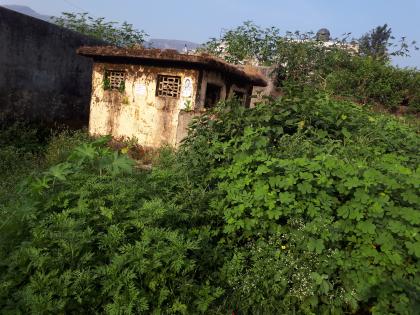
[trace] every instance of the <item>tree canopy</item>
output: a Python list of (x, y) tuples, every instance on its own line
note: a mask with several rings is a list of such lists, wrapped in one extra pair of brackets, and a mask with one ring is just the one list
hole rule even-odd
[(359, 41), (359, 47), (360, 53), (364, 55), (371, 56), (376, 59), (380, 59), (385, 60), (389, 58), (388, 51), (389, 44), (390, 39), (393, 39), (392, 35), (392, 31), (386, 23), (382, 26), (378, 26), (374, 29), (362, 36)]
[(416, 41), (413, 41), (409, 44), (404, 36), (399, 41), (395, 42), (393, 41), (396, 39), (392, 34), (392, 30), (387, 24), (381, 25), (383, 26), (378, 26), (362, 36), (358, 41), (359, 45), (359, 51), (362, 56), (369, 56), (377, 60), (381, 60), (386, 62), (389, 61), (392, 56), (409, 56), (410, 48), (417, 50)]
[(232, 63), (239, 64), (248, 62), (266, 65), (273, 64), (276, 54), (277, 45), (280, 38), (280, 31), (277, 27), (263, 28), (250, 21), (245, 21), (242, 25), (227, 31), (219, 38), (211, 38), (208, 42), (204, 44), (202, 50), (223, 58)]
[(120, 23), (112, 21), (108, 21), (103, 17), (95, 18), (88, 15), (88, 13), (79, 13), (63, 12), (61, 17), (54, 18), (54, 22), (58, 25), (77, 32), (103, 40), (113, 45), (127, 47), (143, 44), (147, 35), (144, 31), (135, 29), (132, 24), (126, 22)]

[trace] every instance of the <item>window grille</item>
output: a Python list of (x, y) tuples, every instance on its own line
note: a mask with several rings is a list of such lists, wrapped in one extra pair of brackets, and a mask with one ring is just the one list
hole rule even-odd
[(105, 84), (107, 89), (120, 90), (124, 88), (125, 80), (125, 73), (124, 71), (106, 70), (105, 73), (105, 78), (106, 84)]
[(181, 78), (176, 76), (168, 76), (160, 75), (158, 76), (157, 89), (157, 96), (169, 97), (178, 98), (180, 94), (181, 88)]

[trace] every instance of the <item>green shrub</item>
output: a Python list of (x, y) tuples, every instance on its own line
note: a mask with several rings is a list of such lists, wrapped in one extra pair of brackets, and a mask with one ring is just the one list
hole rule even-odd
[(89, 142), (89, 138), (87, 130), (69, 130), (65, 129), (65, 130), (58, 131), (53, 133), (46, 146), (45, 145), (44, 157), (46, 165), (50, 166), (65, 161), (73, 150), (84, 143)]
[(392, 112), (398, 110), (401, 105), (407, 106), (402, 112), (418, 113), (420, 106), (420, 72), (416, 69), (402, 69), (391, 64), (391, 56), (409, 56), (410, 49), (416, 49), (414, 41), (410, 45), (404, 37), (395, 42), (387, 25), (381, 26), (359, 38), (350, 40), (350, 33), (344, 34), (341, 39), (335, 38), (327, 41), (317, 40), (316, 34), (309, 32), (286, 32), (283, 36), (276, 27), (263, 28), (250, 21), (246, 21), (240, 26), (223, 32), (219, 38), (213, 38), (203, 45), (199, 50), (222, 58), (229, 62), (242, 65), (248, 64), (273, 67), (272, 77), (279, 88), (285, 88), (291, 84), (313, 88), (331, 93), (335, 96), (348, 98), (357, 102), (372, 104)]
[[(29, 182), (30, 189), (25, 197), (9, 207), (5, 214), (9, 219), (1, 226), (0, 269), (2, 273), (2, 283), (0, 291), (0, 302), (2, 313), (79, 313), (136, 314), (184, 313), (205, 311), (210, 303), (221, 295), (222, 290), (211, 285), (205, 274), (198, 272), (199, 267), (197, 261), (206, 247), (201, 244), (207, 238), (204, 233), (199, 233), (189, 224), (194, 218), (184, 213), (182, 207), (173, 202), (169, 203), (159, 197), (158, 193), (161, 188), (154, 185), (145, 173), (133, 172), (133, 161), (124, 155), (120, 155), (103, 146), (109, 140), (105, 138), (92, 143), (85, 143), (75, 149), (67, 160), (51, 167), (40, 176)], [(168, 187), (175, 174), (162, 178)], [(155, 184), (161, 181), (160, 175), (158, 171), (153, 177)]]
[(419, 271), (420, 221), (418, 189), (420, 184), (419, 161), (420, 138), (408, 127), (391, 118), (370, 113), (348, 102), (336, 102), (321, 95), (281, 100), (249, 110), (233, 106), (226, 112), (222, 107), (218, 116), (205, 124), (206, 116), (195, 125), (195, 131), (187, 142), (195, 149), (200, 148), (201, 162), (208, 162), (203, 168), (211, 169), (211, 181), (220, 193), (211, 205), (224, 216), (225, 241), (234, 253), (226, 256), (222, 274), (226, 282), (227, 300), (245, 314), (303, 313), (308, 314), (341, 314), (349, 312), (371, 312), (375, 314), (413, 314), (419, 307), (420, 280)]
[[(215, 110), (194, 120), (190, 134), (177, 153), (165, 147), (150, 172), (139, 171), (131, 159), (106, 147), (109, 138), (94, 140), (58, 138), (50, 146), (49, 161), (57, 163), (23, 182), (19, 198), (3, 207), (2, 217), (6, 218), (0, 225), (0, 309), (2, 314), (50, 313), (163, 314), (240, 314), (415, 314), (420, 307), (420, 265), (419, 135), (408, 125), (388, 116), (372, 113), (347, 101), (338, 101), (312, 90), (290, 89), (283, 98), (247, 109), (232, 101), (220, 104)], [(80, 144), (66, 155), (57, 149)]]
[(13, 202), (16, 198), (18, 193), (17, 185), (28, 176), (37, 174), (47, 167), (58, 163), (66, 159), (72, 150), (83, 142), (89, 140), (86, 131), (54, 130), (38, 125), (32, 125), (22, 122), (17, 122), (9, 125), (3, 125), (0, 129), (0, 206), (10, 200)]
[(321, 42), (305, 39), (301, 40), (294, 36), (277, 41), (277, 66), (275, 72), (278, 86), (284, 88), (291, 84), (326, 91), (335, 96), (343, 97), (366, 104), (377, 104), (392, 112), (402, 105), (408, 106), (409, 112), (418, 112), (420, 104), (420, 71), (413, 69), (403, 69), (396, 67), (385, 61), (359, 55), (349, 50), (345, 43), (337, 42), (335, 46), (327, 47)]
[(41, 161), (40, 157), (43, 146), (42, 138), (46, 134), (45, 130), (41, 130), (20, 122), (10, 124), (3, 124), (0, 128), (0, 214), (4, 203), (11, 199), (15, 199), (16, 189), (16, 185), (27, 176), (39, 168)]
[(417, 112), (419, 105), (419, 99), (420, 75), (418, 71), (406, 69), (400, 69), (371, 58), (367, 57), (352, 56), (350, 60), (347, 64), (336, 70), (331, 72), (327, 76), (326, 87), (332, 94), (347, 97), (365, 103), (374, 103), (379, 104), (390, 110), (394, 110), (401, 105), (407, 106), (413, 112)]

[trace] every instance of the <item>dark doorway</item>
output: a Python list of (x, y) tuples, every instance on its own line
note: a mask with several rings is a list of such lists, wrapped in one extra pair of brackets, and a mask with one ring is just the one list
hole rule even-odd
[(235, 98), (240, 101), (241, 104), (243, 105), (245, 102), (245, 93), (243, 92), (234, 90), (233, 93), (234, 98)]
[(219, 102), (220, 98), (221, 91), (221, 87), (213, 84), (208, 84), (210, 83), (207, 84), (205, 100), (205, 105), (204, 103), (205, 108), (211, 108), (213, 107)]

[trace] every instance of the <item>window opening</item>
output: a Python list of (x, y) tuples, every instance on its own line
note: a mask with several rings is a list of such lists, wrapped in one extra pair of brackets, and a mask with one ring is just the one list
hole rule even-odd
[(178, 98), (180, 96), (181, 88), (181, 78), (177, 76), (173, 76), (159, 75), (158, 77), (157, 86), (157, 90), (156, 94), (157, 96), (168, 97)]
[(104, 85), (104, 89), (107, 90), (119, 90), (120, 92), (124, 91), (125, 85), (125, 71), (107, 70), (105, 72)]

